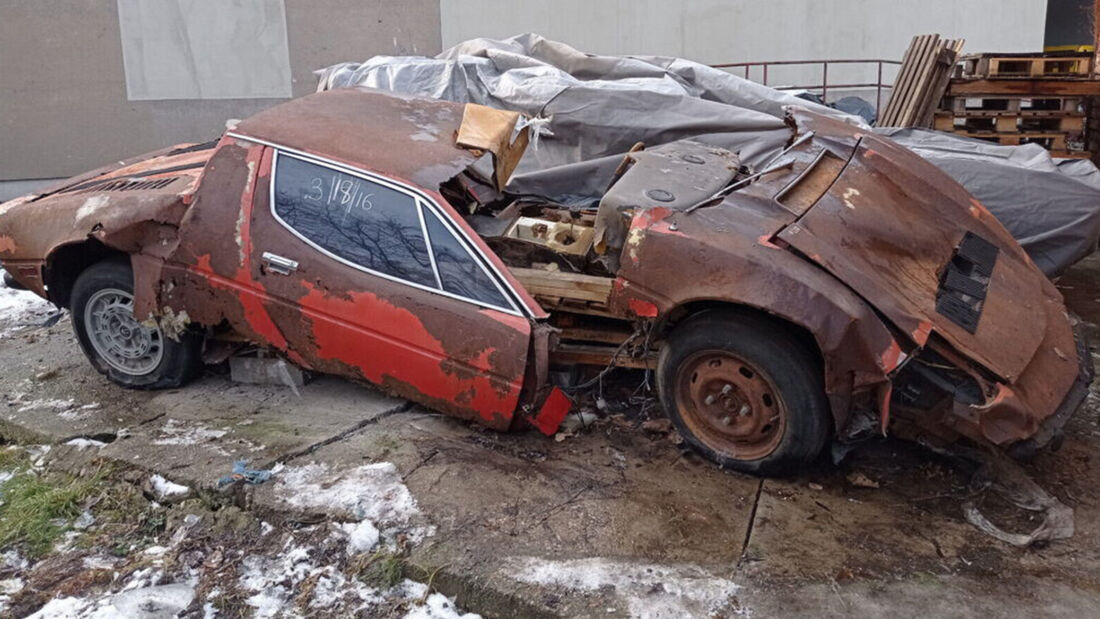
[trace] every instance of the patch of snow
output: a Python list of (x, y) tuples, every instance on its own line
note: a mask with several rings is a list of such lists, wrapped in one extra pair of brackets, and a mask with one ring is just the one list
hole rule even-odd
[(357, 523), (345, 523), (339, 524), (336, 526), (348, 536), (347, 549), (347, 554), (352, 555), (366, 552), (374, 548), (378, 543), (380, 534), (377, 528), (368, 520), (364, 520)]
[(154, 493), (158, 499), (163, 499), (175, 496), (179, 496), (187, 494), (191, 491), (189, 487), (171, 482), (159, 474), (155, 474), (150, 477), (150, 482)]
[[(28, 324), (40, 324), (51, 314), (57, 310), (52, 304), (31, 292), (12, 289), (0, 283), (0, 337), (7, 336)], [(0, 277), (2, 279), (4, 271), (0, 268)]]
[(90, 511), (84, 510), (78, 518), (72, 524), (73, 528), (79, 530), (85, 530), (92, 526), (96, 521)]
[(0, 615), (3, 615), (10, 603), (12, 596), (23, 590), (24, 582), (21, 578), (15, 577), (2, 580), (0, 580)]
[(107, 443), (100, 441), (81, 437), (72, 439), (66, 442), (65, 445), (76, 447), (77, 449), (82, 451), (87, 448), (101, 448), (107, 445)]
[(70, 420), (77, 420), (87, 418), (92, 412), (101, 408), (101, 404), (93, 402), (94, 403), (85, 404), (78, 407), (65, 410), (58, 413), (59, 417)]
[(122, 617), (153, 619), (163, 617), (175, 617), (190, 604), (195, 595), (194, 588), (186, 584), (179, 583), (154, 586), (122, 592), (111, 597), (110, 604)]
[(34, 468), (40, 468), (45, 465), (45, 460), (52, 448), (52, 446), (48, 444), (44, 444), (40, 445), (34, 445), (26, 446), (25, 450), (29, 457)]
[(119, 562), (118, 558), (114, 557), (98, 555), (83, 557), (82, 564), (87, 569), (114, 569)]
[(15, 550), (8, 550), (0, 554), (0, 567), (10, 570), (17, 571), (21, 571), (28, 568), (29, 562), (23, 557), (19, 551)]
[(72, 619), (78, 617), (87, 617), (90, 609), (94, 607), (94, 603), (90, 601), (73, 597), (65, 597), (61, 598), (54, 598), (36, 612), (26, 619)]
[(79, 405), (73, 398), (67, 399), (40, 399), (29, 402), (19, 408), (17, 412), (24, 412), (51, 409), (59, 413), (65, 412), (77, 407)]
[(160, 430), (162, 435), (151, 442), (156, 445), (191, 445), (219, 438), (226, 434), (225, 430), (211, 429), (200, 424), (186, 425), (174, 419), (168, 419)]
[(744, 613), (734, 597), (740, 587), (731, 581), (717, 577), (697, 566), (687, 565), (672, 566), (650, 565), (600, 558), (555, 561), (536, 558), (525, 558), (506, 561), (502, 572), (521, 582), (551, 587), (563, 587), (568, 589), (589, 592), (611, 587), (626, 604), (632, 618), (657, 619)]
[(15, 473), (14, 471), (0, 471), (0, 484), (5, 483), (10, 480), (14, 477)]
[(282, 501), (294, 507), (342, 512), (350, 515), (356, 520), (368, 520), (375, 524), (387, 527), (407, 525), (420, 515), (416, 502), (403, 482), (395, 466), (387, 461), (343, 470), (332, 470), (325, 464), (310, 463), (306, 465), (286, 467), (276, 478), (275, 492)]
[[(432, 593), (424, 598), (427, 588), (425, 584), (405, 579), (401, 586), (404, 597), (408, 600), (415, 600), (406, 614), (404, 619), (481, 619), (480, 615), (473, 613), (462, 613), (455, 605), (453, 600), (438, 592)], [(424, 599), (423, 603), (418, 601)]]

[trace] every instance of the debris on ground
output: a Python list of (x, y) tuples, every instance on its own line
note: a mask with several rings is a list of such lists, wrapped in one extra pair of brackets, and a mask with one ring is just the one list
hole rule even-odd
[[(1020, 547), (1026, 547), (1075, 536), (1074, 510), (1064, 504), (1037, 484), (1019, 464), (998, 453), (985, 453), (979, 470), (975, 473), (970, 485), (975, 493), (963, 503), (962, 508), (966, 520), (981, 531), (1003, 542)], [(987, 491), (992, 491), (1016, 508), (1043, 515), (1043, 521), (1029, 533), (1010, 533), (994, 524), (980, 510), (982, 499)]]
[(880, 484), (876, 481), (873, 480), (861, 472), (852, 472), (847, 477), (848, 482), (855, 487), (866, 488), (879, 488)]
[(266, 482), (277, 471), (273, 470), (260, 470), (247, 468), (248, 460), (239, 460), (234, 463), (232, 472), (220, 478), (217, 483), (217, 487), (221, 488), (239, 481), (243, 481), (250, 485), (257, 485)]

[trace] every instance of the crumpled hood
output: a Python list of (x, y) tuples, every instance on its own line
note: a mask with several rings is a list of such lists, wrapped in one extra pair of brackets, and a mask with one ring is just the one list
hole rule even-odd
[(1062, 312), (1047, 311), (1052, 303), (1062, 308), (1061, 296), (996, 219), (950, 177), (911, 152), (882, 137), (810, 113), (793, 112), (800, 131), (815, 130), (816, 140), (840, 155), (852, 154), (846, 166), (822, 197), (795, 222), (787, 226), (776, 236), (850, 286), (918, 345), (924, 345), (932, 331), (984, 367), (1010, 382), (1019, 377), (1049, 330), (1071, 330), (1070, 324), (1048, 325), (1048, 316), (1062, 316)]

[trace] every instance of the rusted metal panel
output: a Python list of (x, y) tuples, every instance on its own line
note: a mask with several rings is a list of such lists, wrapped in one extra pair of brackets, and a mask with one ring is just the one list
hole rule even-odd
[(271, 108), (239, 123), (234, 132), (325, 157), (400, 179), (424, 188), (437, 188), (473, 163), (480, 155), (456, 146), (455, 137), (461, 125), (464, 105), (450, 102), (420, 99), (408, 99), (367, 89), (341, 89), (307, 96)]
[[(943, 172), (911, 152), (872, 134), (864, 135), (841, 123), (806, 123), (806, 127), (835, 139), (848, 139), (856, 153), (835, 183), (812, 209), (777, 235), (851, 286), (920, 345), (932, 327), (955, 347), (1009, 381), (1019, 376), (1039, 345), (1045, 330), (1044, 302), (1060, 299), (1054, 289), (999, 223)], [(969, 333), (936, 310), (936, 299), (942, 273), (966, 232), (976, 233), (1001, 249), (988, 288), (976, 334)]]

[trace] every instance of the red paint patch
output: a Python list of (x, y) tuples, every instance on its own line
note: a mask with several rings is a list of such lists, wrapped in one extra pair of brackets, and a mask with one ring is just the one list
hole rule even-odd
[(881, 354), (881, 361), (883, 370), (888, 373), (896, 368), (904, 357), (904, 354), (896, 341), (891, 341), (890, 346)]
[(775, 249), (784, 249), (777, 244), (772, 242), (770, 235), (763, 235), (758, 238), (758, 244), (764, 247)]
[[(491, 361), (492, 350), (485, 350), (470, 360), (454, 360), (449, 357), (442, 344), (429, 333), (416, 315), (368, 292), (349, 292), (350, 299), (330, 296), (308, 283), (309, 293), (299, 301), (312, 324), (312, 335), (320, 358), (341, 362), (354, 367), (369, 381), (385, 385), (387, 378), (413, 386), (428, 398), (454, 403), (457, 408), (473, 410), (483, 422), (494, 427), (507, 427), (517, 405), (523, 377), (503, 377), (495, 374)], [(493, 317), (521, 331), (530, 331), (527, 319), (506, 314)], [(363, 308), (371, 308), (369, 327), (362, 324)]]
[(245, 320), (249, 328), (267, 344), (287, 352), (294, 363), (301, 363), (301, 358), (289, 352), (287, 341), (270, 316), (263, 304), (266, 291), (259, 283), (251, 282), (248, 270), (242, 266), (238, 271), (233, 281), (218, 276), (213, 270), (209, 253), (198, 257), (196, 265), (193, 270), (206, 278), (212, 288), (229, 291), (236, 296), (242, 307)]
[(932, 329), (932, 324), (929, 322), (922, 321), (916, 330), (911, 334), (915, 341), (919, 346), (923, 346), (927, 341)]
[(543, 435), (550, 436), (556, 433), (560, 425), (572, 406), (572, 402), (568, 396), (558, 388), (554, 387), (537, 414), (529, 420)]
[(658, 315), (658, 307), (654, 304), (650, 302), (638, 299), (629, 299), (628, 304), (630, 309), (636, 316), (654, 318)]

